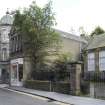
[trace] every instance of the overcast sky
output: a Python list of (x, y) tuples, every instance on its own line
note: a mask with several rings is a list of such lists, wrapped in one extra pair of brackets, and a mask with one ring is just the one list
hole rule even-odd
[[(57, 24), (56, 28), (60, 29), (64, 31), (70, 32), (72, 27), (75, 31), (74, 33), (78, 34), (78, 31), (79, 27), (84, 27), (84, 29), (85, 31), (90, 33), (95, 27), (99, 25), (100, 26), (104, 29), (105, 29), (105, 12), (104, 14), (105, 6), (105, 0), (52, 0), (53, 2), (53, 10), (56, 14), (56, 20), (58, 24)], [(8, 7), (10, 11), (11, 10), (18, 8), (28, 7), (28, 5), (30, 5), (33, 0), (1, 0), (0, 3), (0, 17), (2, 17), (5, 13)], [(48, 0), (36, 0), (36, 3), (40, 6), (42, 6), (48, 2)]]

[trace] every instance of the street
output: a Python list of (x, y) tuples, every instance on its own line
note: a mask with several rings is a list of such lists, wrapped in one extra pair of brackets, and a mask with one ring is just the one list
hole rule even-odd
[[(58, 105), (55, 103), (52, 102), (54, 101), (50, 102), (48, 99), (35, 96), (27, 95), (26, 93), (26, 95), (23, 93), (24, 94), (20, 93), (14, 92), (4, 89), (0, 89), (0, 105)], [(57, 104), (60, 105), (62, 104)]]

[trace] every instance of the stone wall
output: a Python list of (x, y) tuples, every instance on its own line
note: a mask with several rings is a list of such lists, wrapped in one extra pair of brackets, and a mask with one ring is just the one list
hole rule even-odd
[[(81, 73), (82, 72), (81, 69), (81, 64), (82, 66), (81, 62), (70, 62), (72, 63), (68, 63), (67, 66), (68, 73), (70, 73), (70, 78), (69, 76), (70, 81), (69, 79), (69, 85), (67, 85), (66, 84), (67, 88), (64, 89), (68, 89), (64, 91), (67, 93), (68, 91), (69, 94), (78, 95), (79, 94), (81, 89), (80, 88)], [(23, 71), (23, 80), (26, 81), (27, 79), (28, 77), (29, 79), (29, 73), (31, 69), (30, 59), (26, 57), (25, 59), (24, 57)], [(61, 88), (66, 85), (59, 83), (61, 82), (59, 81), (56, 82), (61, 84), (58, 84), (62, 87), (60, 88), (59, 87), (56, 83), (55, 81), (55, 84), (52, 85), (56, 88), (55, 89), (54, 91), (56, 91), (57, 88), (58, 90), (57, 91), (60, 89), (63, 91), (63, 88)], [(45, 85), (40, 84), (43, 86)], [(35, 89), (37, 87), (38, 88), (36, 85)], [(40, 85), (39, 88), (40, 90)], [(69, 86), (69, 88), (67, 87)]]
[(28, 80), (26, 79), (30, 78), (30, 76), (29, 73), (30, 75), (31, 65), (30, 58), (28, 57), (24, 57), (23, 60), (23, 81)]
[(78, 63), (74, 63), (69, 65), (70, 75), (70, 85), (71, 87), (70, 88), (71, 92), (70, 93), (74, 95), (78, 95), (79, 94), (81, 89), (80, 88), (81, 72), (81, 62), (80, 64)]
[(66, 53), (70, 52), (70, 53), (72, 57), (73, 62), (74, 61), (78, 61), (80, 56), (81, 48), (81, 42), (77, 41), (67, 38), (62, 37), (61, 39), (62, 41), (62, 48), (60, 50), (61, 53)]
[(55, 92), (67, 94), (70, 94), (70, 83), (66, 82), (55, 82), (47, 81), (33, 80), (27, 80), (26, 82), (25, 80), (24, 86), (27, 88), (36, 89), (37, 90), (41, 90)]

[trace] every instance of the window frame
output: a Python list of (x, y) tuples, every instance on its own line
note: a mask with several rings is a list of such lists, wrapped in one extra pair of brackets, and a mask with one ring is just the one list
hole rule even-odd
[[(99, 51), (99, 70), (101, 71), (105, 71), (105, 61), (103, 64), (103, 62), (105, 59), (105, 50), (101, 50), (103, 51)], [(103, 61), (102, 62), (102, 60), (103, 60)], [(104, 66), (104, 67), (103, 68), (103, 66)]]
[(95, 71), (95, 53), (94, 52), (88, 53), (87, 59), (88, 57), (87, 63), (88, 61), (88, 68), (87, 66), (89, 72), (90, 71)]

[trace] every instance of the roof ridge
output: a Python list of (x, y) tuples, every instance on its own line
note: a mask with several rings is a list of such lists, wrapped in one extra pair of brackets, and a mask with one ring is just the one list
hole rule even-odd
[[(71, 39), (78, 41), (84, 42), (87, 43), (87, 41), (79, 36), (78, 36), (74, 34), (72, 34), (68, 32), (63, 31), (58, 29), (54, 29), (55, 31), (60, 32), (61, 32), (63, 37)], [(63, 34), (64, 34), (64, 35), (63, 36)]]

